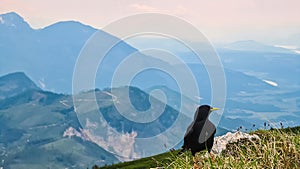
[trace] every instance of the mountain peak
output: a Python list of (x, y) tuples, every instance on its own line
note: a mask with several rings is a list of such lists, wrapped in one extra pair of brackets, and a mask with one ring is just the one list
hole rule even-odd
[(4, 76), (0, 77), (0, 99), (2, 99), (10, 97), (15, 96), (28, 90), (40, 90), (33, 81), (22, 72), (18, 72), (14, 73), (11, 73)]
[(15, 78), (19, 79), (18, 78), (26, 79), (30, 80), (26, 75), (24, 72), (13, 72), (15, 73), (10, 73), (1, 77), (0, 76), (0, 81), (2, 81), (2, 79), (6, 79), (4, 80), (11, 79), (17, 79)]
[(7, 12), (9, 13), (1, 14), (0, 16), (5, 17), (10, 17), (22, 19), (22, 17), (15, 12)]
[(0, 17), (0, 26), (3, 25), (4, 25), (11, 28), (19, 28), (23, 29), (26, 28), (30, 28), (30, 26), (21, 16), (14, 12), (8, 12), (10, 13), (1, 14)]

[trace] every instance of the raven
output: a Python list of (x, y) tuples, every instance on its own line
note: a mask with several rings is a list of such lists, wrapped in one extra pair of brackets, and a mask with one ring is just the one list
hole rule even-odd
[(218, 110), (218, 108), (214, 108), (208, 105), (203, 105), (199, 107), (198, 107), (195, 113), (194, 120), (187, 129), (187, 130), (184, 137), (184, 144), (183, 144), (181, 152), (183, 152), (187, 150), (191, 151), (193, 156), (198, 152), (205, 150), (211, 151), (214, 141), (214, 136), (216, 132), (216, 128), (214, 124), (208, 119), (209, 116), (212, 111)]

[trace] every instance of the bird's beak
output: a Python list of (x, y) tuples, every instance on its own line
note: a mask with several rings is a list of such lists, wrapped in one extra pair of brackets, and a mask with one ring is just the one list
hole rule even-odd
[(219, 108), (212, 107), (210, 110), (212, 111), (210, 112), (214, 111), (219, 110)]

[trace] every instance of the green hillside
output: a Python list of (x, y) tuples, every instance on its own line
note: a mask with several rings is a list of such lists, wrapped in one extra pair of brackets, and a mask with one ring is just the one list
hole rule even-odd
[(94, 169), (122, 169), (126, 168), (131, 169), (135, 168), (144, 169), (153, 167), (172, 168), (192, 168), (190, 167), (199, 168), (300, 168), (300, 126), (292, 128), (268, 130), (259, 130), (251, 133), (256, 134), (262, 139), (254, 142), (244, 140), (237, 143), (229, 144), (226, 151), (220, 156), (215, 156), (214, 159), (206, 156), (206, 152), (201, 152), (197, 154), (194, 160), (190, 153), (188, 152), (181, 155), (177, 155), (178, 151), (169, 152), (150, 157), (129, 162), (119, 163), (114, 165), (101, 167), (94, 166)]
[(176, 151), (168, 152), (161, 154), (153, 156), (140, 159), (132, 161), (119, 163), (113, 165), (100, 167), (94, 166), (93, 169), (147, 169), (152, 167), (156, 167), (163, 163), (165, 163), (169, 162), (171, 158), (174, 158), (179, 151), (177, 149)]

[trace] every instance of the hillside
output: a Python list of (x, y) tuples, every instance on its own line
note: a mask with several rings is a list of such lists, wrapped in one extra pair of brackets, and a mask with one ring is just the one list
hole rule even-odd
[(30, 79), (22, 72), (18, 72), (14, 73), (11, 73), (7, 75), (0, 77), (0, 100), (3, 99), (15, 96), (25, 91), (30, 90), (39, 90), (39, 89), (34, 82)]
[(216, 156), (212, 159), (206, 156), (206, 152), (197, 153), (195, 159), (195, 165), (190, 153), (185, 153), (181, 155), (177, 155), (178, 151), (169, 152), (146, 158), (141, 159), (134, 161), (121, 163), (109, 166), (100, 167), (94, 166), (94, 169), (116, 169), (120, 168), (125, 169), (131, 169), (135, 168), (146, 169), (153, 167), (172, 168), (192, 168), (190, 167), (199, 168), (270, 168), (299, 168), (300, 164), (300, 127), (296, 127), (283, 129), (263, 130), (258, 130), (251, 133), (260, 136), (260, 140), (253, 142), (244, 140), (237, 143), (228, 144), (226, 149), (220, 156)]
[(63, 168), (72, 166), (76, 168), (84, 168), (96, 163), (99, 165), (103, 165), (107, 163), (118, 162), (116, 157), (93, 142), (84, 139), (79, 137), (68, 137), (64, 136), (65, 131), (71, 127), (80, 131), (81, 126), (73, 109), (72, 105), (63, 104), (62, 100), (70, 99), (70, 96), (41, 90), (23, 73), (13, 73), (0, 78), (0, 82), (1, 86), (0, 95), (6, 97), (0, 100), (0, 156), (1, 162), (0, 167), (7, 168)]
[[(0, 167), (9, 168), (41, 168), (41, 166), (52, 168), (64, 168), (68, 167), (81, 168), (90, 167), (95, 164), (100, 166), (115, 163), (125, 158), (128, 159), (136, 158), (135, 155), (142, 157), (149, 156), (167, 149), (163, 144), (175, 139), (170, 138), (162, 141), (158, 138), (156, 141), (162, 144), (154, 144), (145, 148), (144, 144), (141, 140), (148, 137), (154, 136), (170, 128), (171, 125), (179, 114), (179, 112), (167, 105), (153, 98), (151, 100), (158, 106), (148, 112), (150, 115), (156, 112), (158, 107), (164, 107), (164, 111), (162, 115), (152, 122), (142, 124), (137, 122), (131, 121), (122, 116), (114, 103), (113, 99), (117, 99), (119, 105), (127, 107), (121, 111), (126, 115), (132, 112), (128, 107), (130, 103), (141, 111), (149, 108), (150, 104), (149, 99), (150, 95), (136, 87), (120, 87), (114, 89), (116, 96), (109, 92), (113, 89), (86, 91), (74, 96), (74, 101), (72, 95), (59, 94), (43, 90), (39, 88), (23, 73), (13, 73), (0, 77), (0, 96), (4, 96), (0, 100), (0, 161), (2, 161)], [(183, 125), (189, 123), (191, 119), (183, 115), (181, 123)], [(92, 101), (97, 101), (97, 106), (94, 110), (91, 105)], [(130, 93), (130, 99), (126, 99), (126, 92)], [(79, 113), (75, 109), (79, 110), (83, 107), (83, 112)], [(184, 133), (185, 127), (180, 127), (181, 132)], [(96, 94), (96, 99), (90, 96)], [(171, 121), (169, 117), (173, 117)]]

